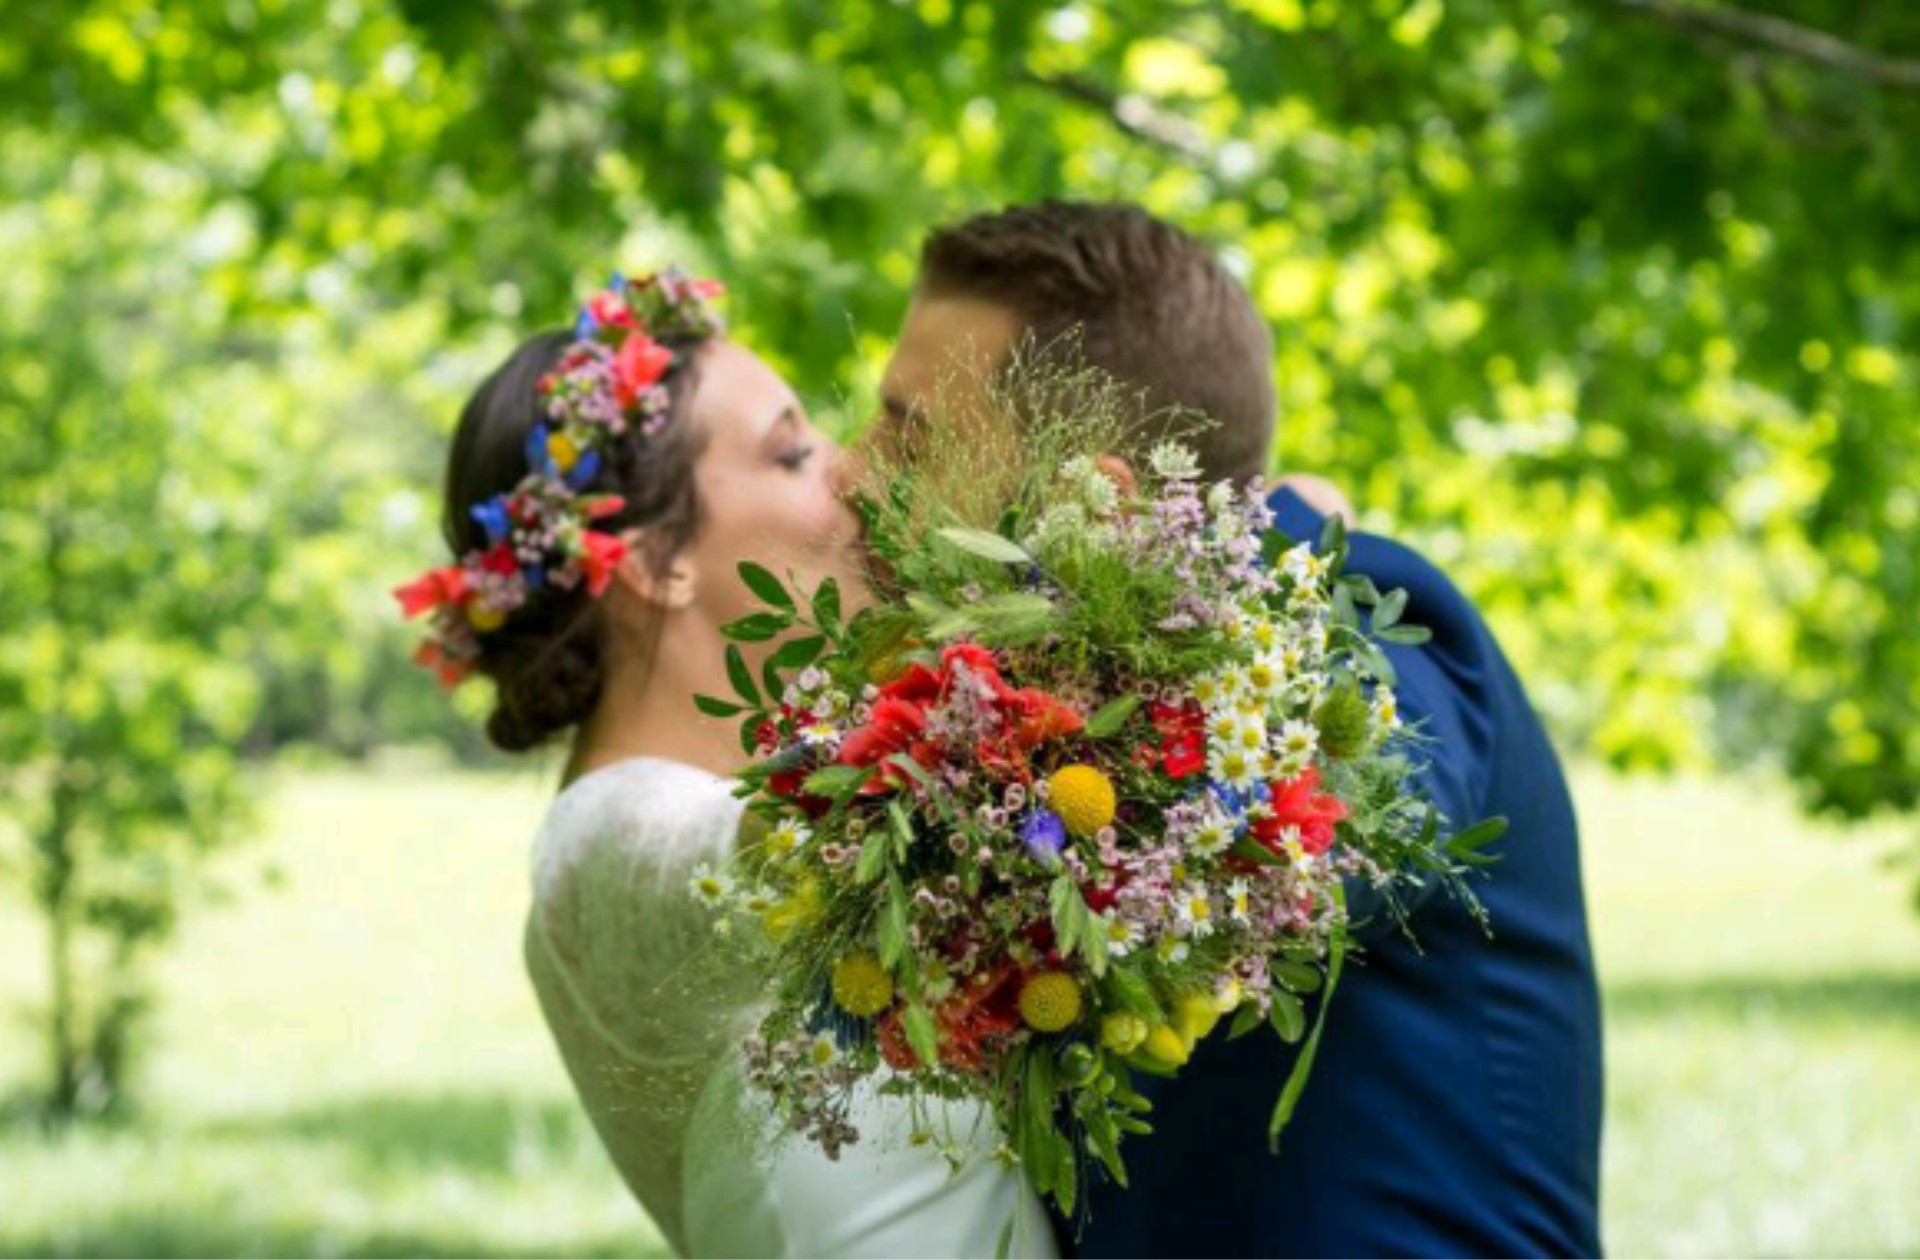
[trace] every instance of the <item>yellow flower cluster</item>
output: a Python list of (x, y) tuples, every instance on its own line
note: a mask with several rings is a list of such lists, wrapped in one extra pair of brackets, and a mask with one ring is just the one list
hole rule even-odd
[(873, 954), (862, 952), (846, 956), (835, 965), (831, 978), (832, 994), (837, 1004), (848, 1013), (859, 1018), (870, 1018), (884, 1011), (893, 1001), (894, 989), (892, 978)]
[(1082, 997), (1078, 986), (1071, 976), (1063, 972), (1051, 971), (1040, 973), (1028, 979), (1021, 989), (1018, 1000), (1019, 1009), (1023, 1019), (1031, 1028), (1043, 1033), (1059, 1032), (1071, 1026), (1080, 1016), (1082, 1009)]
[(1111, 780), (1097, 768), (1080, 763), (1060, 768), (1047, 781), (1049, 792), (1048, 805), (1061, 819), (1069, 833), (1079, 838), (1089, 838), (1113, 821), (1117, 807), (1117, 797)]

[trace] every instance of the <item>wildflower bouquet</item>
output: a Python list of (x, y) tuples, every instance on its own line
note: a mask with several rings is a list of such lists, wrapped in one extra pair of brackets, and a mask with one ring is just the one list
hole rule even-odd
[(1337, 517), (1316, 546), (1278, 536), (1257, 493), (1201, 484), (1192, 454), (1177, 442), (1155, 447), (1135, 487), (1124, 488), (1095, 464), (1115, 432), (1079, 415), (1027, 430), (1021, 447), (876, 474), (863, 504), (878, 601), (847, 620), (832, 583), (807, 595), (751, 563), (740, 574), (766, 607), (728, 630), (763, 656), (759, 679), (737, 642), (727, 653), (735, 698), (700, 697), (704, 712), (738, 718), (755, 761), (742, 788), (761, 826), (728, 871), (701, 871), (694, 884), (732, 934), (764, 946), (770, 1006), (746, 1048), (748, 1075), (791, 1130), (833, 1153), (859, 1136), (850, 1121), (853, 1085), (871, 1076), (885, 1093), (983, 1101), (1036, 1187), (1071, 1212), (1084, 1153), (1124, 1184), (1123, 1136), (1148, 1130), (1134, 1072), (1173, 1074), (1221, 1022), (1237, 1037), (1265, 1025), (1304, 1046), (1272, 1118), (1276, 1140), (1305, 1081), (1321, 1029), (1307, 1030), (1306, 995), (1332, 996), (1349, 943), (1343, 883), (1368, 880), (1395, 910), (1397, 889), (1434, 878), (1474, 904), (1462, 878), (1504, 822), (1455, 831), (1414, 788), (1420, 737), (1396, 715), (1392, 668), (1378, 643), (1418, 644), (1427, 633), (1400, 620), (1406, 598), (1341, 572), (1346, 543)]

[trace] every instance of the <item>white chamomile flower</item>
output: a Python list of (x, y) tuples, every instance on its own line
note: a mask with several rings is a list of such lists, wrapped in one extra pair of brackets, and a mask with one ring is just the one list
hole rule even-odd
[(1207, 508), (1214, 518), (1222, 517), (1234, 509), (1237, 496), (1233, 484), (1229, 481), (1220, 481), (1209, 489), (1206, 499)]
[(1229, 914), (1234, 922), (1246, 926), (1250, 921), (1250, 886), (1245, 878), (1236, 878), (1227, 885), (1226, 892)]
[(1179, 443), (1170, 441), (1157, 444), (1149, 454), (1149, 466), (1155, 474), (1166, 480), (1195, 480), (1201, 474), (1197, 457), (1191, 449)]
[(1253, 622), (1249, 634), (1261, 651), (1271, 651), (1280, 637), (1280, 631), (1274, 622), (1264, 619)]
[(1244, 718), (1254, 718), (1264, 716), (1269, 704), (1269, 697), (1249, 687), (1234, 698), (1233, 709)]
[(691, 893), (700, 904), (709, 909), (718, 909), (733, 893), (735, 886), (733, 879), (723, 871), (717, 871), (708, 863), (701, 863), (693, 869), (688, 886)]
[(1238, 715), (1229, 707), (1216, 712), (1207, 721), (1207, 731), (1210, 742), (1217, 746), (1223, 747), (1237, 743), (1236, 737), (1240, 724)]
[(1144, 937), (1143, 928), (1138, 924), (1110, 912), (1100, 916), (1101, 930), (1105, 936), (1107, 951), (1110, 958), (1123, 958), (1139, 947)]
[(1310, 872), (1314, 863), (1314, 858), (1305, 848), (1301, 838), (1300, 829), (1296, 826), (1290, 826), (1282, 829), (1279, 839), (1279, 846), (1282, 853), (1296, 872), (1304, 874)]
[(1230, 666), (1219, 673), (1218, 678), (1222, 699), (1236, 699), (1248, 691), (1249, 685), (1246, 671), (1238, 666)]
[(750, 914), (761, 915), (769, 913), (780, 900), (775, 890), (764, 887), (758, 887), (745, 894), (742, 900), (742, 908)]
[(1284, 553), (1281, 562), (1282, 571), (1298, 583), (1304, 585), (1318, 585), (1327, 574), (1328, 563), (1326, 559), (1315, 554), (1312, 545), (1308, 543), (1300, 543)]
[(837, 743), (840, 737), (840, 731), (832, 721), (821, 718), (800, 728), (800, 735), (805, 743), (817, 746)]
[(1189, 884), (1182, 887), (1176, 894), (1176, 913), (1179, 924), (1186, 929), (1188, 935), (1195, 939), (1204, 939), (1214, 931), (1212, 899), (1204, 885)]
[(1190, 954), (1190, 946), (1186, 940), (1176, 935), (1168, 935), (1160, 938), (1156, 945), (1156, 952), (1163, 963), (1176, 964), (1185, 962)]
[(1221, 698), (1221, 688), (1217, 679), (1211, 675), (1204, 675), (1193, 684), (1192, 693), (1194, 700), (1204, 707), (1211, 708)]
[(1397, 705), (1397, 699), (1390, 687), (1382, 685), (1375, 688), (1371, 704), (1372, 719), (1377, 732), (1391, 732), (1399, 729), (1402, 724)]
[(1260, 775), (1262, 758), (1235, 747), (1229, 747), (1219, 751), (1209, 758), (1209, 772), (1212, 778), (1233, 788), (1243, 791), (1251, 789)]
[(1256, 755), (1265, 748), (1268, 735), (1264, 722), (1255, 717), (1240, 722), (1233, 736), (1233, 744), (1243, 751)]
[(1195, 831), (1189, 843), (1192, 850), (1198, 856), (1211, 858), (1223, 854), (1233, 843), (1234, 833), (1230, 820), (1216, 813), (1210, 813)]
[(1285, 668), (1283, 660), (1272, 654), (1263, 654), (1246, 667), (1250, 691), (1265, 700), (1270, 700), (1279, 695), (1290, 672)]
[(841, 1053), (839, 1046), (832, 1036), (824, 1032), (816, 1035), (807, 1047), (805, 1056), (808, 1065), (817, 1068), (829, 1067), (839, 1060)]
[(811, 830), (805, 823), (793, 818), (785, 818), (767, 834), (765, 844), (770, 853), (777, 857), (787, 856), (804, 846), (812, 837)]
[(1309, 759), (1317, 749), (1319, 735), (1316, 727), (1310, 722), (1297, 719), (1285, 721), (1277, 733), (1275, 743), (1276, 754), (1284, 760)]

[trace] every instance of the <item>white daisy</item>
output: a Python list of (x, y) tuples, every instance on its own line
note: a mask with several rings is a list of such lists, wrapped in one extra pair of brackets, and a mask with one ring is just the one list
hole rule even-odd
[(1178, 922), (1193, 939), (1204, 939), (1214, 931), (1213, 909), (1210, 895), (1204, 885), (1189, 884), (1184, 886), (1177, 892), (1175, 905)]
[(795, 818), (786, 818), (768, 833), (765, 843), (769, 852), (776, 857), (784, 857), (803, 847), (812, 837), (811, 829), (804, 823)]
[(1102, 931), (1105, 937), (1108, 955), (1112, 958), (1123, 958), (1141, 945), (1144, 936), (1143, 929), (1136, 923), (1111, 912), (1099, 916)]
[(816, 1035), (806, 1049), (806, 1063), (815, 1068), (825, 1068), (837, 1062), (841, 1054), (838, 1044), (832, 1036), (824, 1032)]
[(1234, 831), (1230, 820), (1214, 812), (1202, 822), (1193, 835), (1189, 843), (1192, 850), (1198, 856), (1212, 858), (1224, 853), (1233, 843)]
[(1250, 922), (1250, 886), (1245, 878), (1236, 878), (1227, 885), (1226, 892), (1230, 917), (1238, 924), (1245, 925)]
[(1177, 964), (1186, 961), (1190, 953), (1190, 947), (1185, 939), (1175, 935), (1162, 936), (1157, 943), (1156, 948), (1159, 957), (1164, 963)]
[(1261, 769), (1261, 758), (1235, 747), (1227, 747), (1209, 756), (1209, 772), (1211, 777), (1238, 790), (1249, 790), (1258, 779)]
[(688, 885), (690, 891), (697, 901), (708, 909), (718, 909), (733, 893), (735, 886), (733, 879), (723, 871), (717, 871), (708, 863), (701, 863), (694, 868)]

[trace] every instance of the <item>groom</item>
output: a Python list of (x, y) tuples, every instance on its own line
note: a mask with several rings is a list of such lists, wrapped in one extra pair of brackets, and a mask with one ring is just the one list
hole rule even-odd
[[(1402, 715), (1434, 737), (1424, 784), (1447, 816), (1461, 825), (1497, 814), (1511, 820), (1490, 877), (1475, 885), (1491, 916), (1492, 939), (1448, 896), (1428, 896), (1411, 914), (1418, 947), (1377, 919), (1359, 933), (1365, 948), (1334, 1000), (1312, 1079), (1275, 1156), (1268, 1151), (1267, 1120), (1295, 1054), (1264, 1029), (1230, 1043), (1218, 1035), (1202, 1044), (1178, 1079), (1148, 1082), (1155, 1132), (1125, 1147), (1133, 1188), (1091, 1187), (1085, 1221), (1059, 1222), (1062, 1246), (1083, 1256), (1595, 1255), (1600, 1249), (1597, 1209), (1601, 1107), (1600, 1011), (1585, 918), (1575, 817), (1559, 762), (1519, 680), (1478, 612), (1438, 569), (1390, 538), (1353, 533), (1348, 569), (1409, 592), (1409, 619), (1434, 631), (1426, 647), (1391, 648)], [(888, 432), (905, 441), (966, 422), (968, 388), (1028, 337), (1043, 345), (1076, 331), (1084, 359), (1135, 386), (1150, 409), (1178, 405), (1204, 411), (1218, 423), (1199, 443), (1208, 477), (1253, 480), (1264, 472), (1276, 412), (1270, 335), (1243, 290), (1206, 246), (1133, 206), (1046, 203), (978, 217), (933, 233), (923, 249), (919, 282), (882, 388)], [(1291, 478), (1271, 495), (1278, 530), (1312, 540), (1339, 499), (1324, 482)]]

